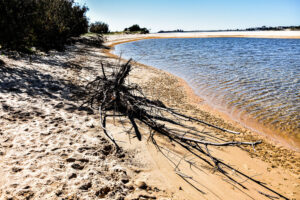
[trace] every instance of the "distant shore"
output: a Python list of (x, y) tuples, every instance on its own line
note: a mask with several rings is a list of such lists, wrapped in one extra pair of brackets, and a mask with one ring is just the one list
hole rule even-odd
[(123, 38), (127, 38), (125, 40), (121, 38), (119, 34), (117, 35), (108, 35), (109, 39), (109, 41), (107, 41), (107, 44), (111, 44), (111, 41), (115, 41), (114, 44), (115, 45), (119, 43), (127, 42), (144, 39), (148, 39), (171, 38), (206, 38), (213, 37), (211, 38), (222, 37), (229, 37), (252, 38), (272, 38), (277, 39), (275, 38), (282, 39), (300, 39), (300, 31), (222, 31), (218, 32), (189, 32), (167, 33), (155, 33), (140, 35), (142, 34), (134, 34), (128, 35), (124, 34)]
[(165, 38), (172, 37), (180, 37), (195, 38), (200, 37), (198, 38), (205, 37), (244, 37), (265, 38), (277, 38), (296, 39), (300, 39), (300, 31), (222, 31), (218, 32), (196, 32), (184, 33), (186, 32), (180, 33), (162, 33), (152, 34), (150, 35), (155, 35), (158, 37)]

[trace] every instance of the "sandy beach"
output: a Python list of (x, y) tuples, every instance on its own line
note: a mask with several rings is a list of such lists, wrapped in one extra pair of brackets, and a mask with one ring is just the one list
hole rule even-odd
[(189, 38), (190, 37), (194, 38), (201, 37), (244, 37), (265, 38), (285, 38), (290, 39), (295, 38), (300, 38), (300, 31), (230, 31), (228, 32), (201, 32), (181, 33), (169, 33), (163, 34), (165, 33), (153, 34), (158, 36), (159, 37), (185, 37)]
[[(215, 156), (233, 167), (229, 174), (248, 189), (243, 188), (218, 172), (208, 164), (192, 155), (179, 146), (162, 137), (157, 138), (158, 143), (165, 148), (165, 152), (159, 152), (153, 144), (146, 139), (149, 131), (145, 126), (142, 130), (143, 139), (140, 143), (136, 138), (131, 138), (125, 133), (120, 121), (109, 120), (108, 128), (124, 151), (116, 153), (113, 146), (105, 136), (100, 126), (98, 113), (89, 109), (80, 109), (81, 103), (74, 98), (74, 93), (81, 90), (86, 83), (101, 74), (101, 63), (116, 63), (124, 61), (111, 53), (113, 46), (125, 42), (154, 38), (195, 37), (252, 37), (275, 38), (300, 38), (300, 31), (270, 31), (266, 32), (234, 32), (168, 33), (141, 35), (107, 35), (105, 45), (112, 49), (97, 48), (81, 44), (69, 46), (65, 52), (51, 52), (47, 54), (28, 56), (19, 56), (16, 52), (0, 57), (5, 63), (0, 69), (0, 199), (179, 199), (267, 199), (273, 198), (300, 199), (300, 154), (270, 140), (266, 137), (255, 133), (205, 104), (182, 79), (156, 68), (133, 62), (133, 69), (130, 75), (130, 82), (139, 84), (150, 99), (159, 99), (169, 106), (175, 108), (181, 112), (231, 130), (241, 132), (241, 135), (233, 135), (217, 131), (200, 124), (194, 125), (225, 140), (248, 141), (262, 140), (264, 142), (255, 148), (249, 147), (214, 147), (210, 150)], [(264, 187), (242, 176), (239, 171), (262, 183)], [(124, 123), (128, 128), (128, 123)]]
[[(238, 37), (259, 38), (268, 38), (295, 39), (299, 39), (300, 37), (300, 31), (230, 31), (226, 32), (194, 32), (172, 33), (155, 33), (143, 35), (129, 35), (121, 37), (117, 35), (110, 35), (109, 37), (111, 41), (119, 40), (118, 41), (117, 43), (121, 43), (125, 41), (132, 40), (146, 39), (157, 38), (197, 38), (218, 37)], [(110, 42), (107, 43), (110, 44)], [(114, 44), (116, 44), (115, 41)]]

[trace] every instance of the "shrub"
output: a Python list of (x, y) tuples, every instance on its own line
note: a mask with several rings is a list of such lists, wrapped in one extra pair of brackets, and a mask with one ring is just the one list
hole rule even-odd
[(140, 32), (143, 34), (148, 34), (149, 32), (149, 30), (145, 28), (142, 28)]
[(140, 26), (136, 24), (134, 25), (132, 25), (132, 26), (128, 28), (130, 32), (136, 32), (141, 30)]
[(88, 29), (88, 21), (85, 14), (88, 9), (86, 6), (81, 7), (73, 2), (75, 0), (21, 0), (23, 1), (15, 0), (0, 0), (0, 11), (1, 15), (0, 22), (0, 45), (6, 48), (18, 50), (22, 50), (34, 46), (43, 50), (56, 49), (62, 49), (70, 37), (78, 36), (83, 33), (86, 33)]
[(92, 23), (90, 26), (90, 32), (95, 33), (104, 34), (102, 33), (107, 33), (109, 32), (109, 28), (108, 24), (107, 24), (103, 22), (94, 22), (96, 23)]
[(150, 31), (146, 28), (139, 28), (141, 27), (137, 24), (132, 25), (131, 27), (127, 28), (124, 29), (124, 32), (138, 32), (144, 34), (148, 34), (149, 32)]

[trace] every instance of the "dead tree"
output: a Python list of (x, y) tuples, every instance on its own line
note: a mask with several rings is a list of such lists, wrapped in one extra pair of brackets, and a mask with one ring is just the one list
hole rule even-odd
[[(206, 122), (183, 114), (178, 112), (174, 109), (167, 107), (164, 103), (159, 100), (151, 100), (146, 97), (139, 86), (125, 81), (129, 74), (132, 68), (130, 59), (127, 63), (120, 65), (118, 69), (110, 73), (106, 72), (102, 63), (102, 75), (87, 84), (85, 88), (85, 94), (83, 95), (84, 99), (82, 106), (88, 106), (99, 111), (102, 129), (106, 135), (114, 144), (117, 150), (120, 149), (118, 145), (107, 129), (106, 124), (107, 117), (124, 117), (128, 119), (134, 131), (135, 135), (138, 140), (142, 140), (142, 134), (139, 127), (145, 126), (150, 128), (149, 138), (156, 146), (160, 150), (161, 146), (157, 145), (154, 135), (158, 134), (167, 138), (171, 141), (176, 143), (198, 158), (202, 159), (208, 164), (215, 167), (222, 174), (245, 189), (243, 185), (232, 178), (228, 174), (224, 169), (226, 168), (232, 170), (231, 166), (218, 159), (211, 154), (209, 150), (209, 146), (238, 146), (245, 145), (254, 147), (262, 142), (261, 141), (247, 142), (230, 141), (222, 142), (214, 142), (213, 136), (207, 133), (198, 131), (195, 126), (190, 126), (185, 122), (196, 122), (215, 129), (233, 134), (240, 134), (237, 132), (228, 130)], [(282, 198), (287, 199), (287, 198), (266, 186), (262, 183), (246, 175), (239, 171), (234, 169), (238, 173)], [(211, 162), (202, 156), (210, 157)]]

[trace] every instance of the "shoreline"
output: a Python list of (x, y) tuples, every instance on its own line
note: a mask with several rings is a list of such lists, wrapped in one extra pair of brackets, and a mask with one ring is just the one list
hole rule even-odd
[[(295, 189), (299, 187), (299, 166), (300, 154), (282, 145), (270, 140), (266, 136), (256, 133), (217, 110), (203, 103), (203, 99), (196, 94), (186, 81), (181, 78), (170, 73), (157, 68), (139, 63), (133, 63), (141, 73), (133, 73), (132, 77), (135, 79), (138, 78), (139, 82), (144, 90), (158, 90), (162, 87), (165, 87), (156, 97), (163, 101), (167, 105), (173, 107), (178, 110), (193, 117), (199, 117), (204, 114), (204, 118), (208, 122), (230, 130), (241, 132), (242, 134), (238, 136), (223, 133), (222, 136), (225, 140), (250, 141), (262, 140), (263, 144), (254, 151), (251, 147), (245, 151), (238, 149), (226, 150), (219, 152), (215, 149), (219, 157), (231, 159), (235, 158), (243, 159), (237, 162), (229, 160), (242, 171), (250, 169), (256, 174), (260, 173), (265, 174), (258, 178), (285, 193), (290, 189), (282, 187), (281, 181), (286, 177), (291, 175), (297, 179), (291, 182), (297, 185)], [(171, 187), (177, 187), (183, 184), (182, 180), (175, 178), (171, 168), (166, 166), (165, 158), (158, 153), (154, 147), (148, 147), (156, 166), (153, 170), (154, 172), (158, 166), (160, 172), (168, 180), (174, 180), (177, 184), (174, 183), (169, 186), (171, 191), (174, 191)], [(126, 40), (121, 35), (121, 39), (113, 41), (110, 39), (108, 43), (110, 47), (124, 42), (131, 41), (140, 40), (140, 37), (135, 39), (131, 36)], [(194, 199), (200, 193), (189, 188), (189, 193), (179, 197), (180, 200), (184, 196), (189, 199)], [(126, 63), (126, 59), (120, 58), (112, 53), (111, 50), (103, 50), (106, 56)], [(217, 191), (226, 185), (217, 183), (213, 180), (206, 180), (211, 184), (210, 188)], [(175, 102), (179, 100), (180, 107), (177, 107), (178, 103), (172, 104), (173, 98)], [(208, 178), (200, 175), (198, 181)], [(154, 73), (157, 78), (148, 78)], [(293, 197), (299, 197), (299, 193), (294, 193)], [(227, 196), (223, 199), (235, 199)], [(188, 165), (183, 169), (183, 171), (187, 171)], [(149, 95), (152, 97), (155, 99), (155, 95)], [(167, 147), (170, 144), (164, 143)], [(169, 95), (167, 90), (171, 90)], [(153, 175), (153, 179), (158, 178)], [(183, 185), (185, 188), (190, 186)], [(207, 199), (216, 199), (211, 197)], [(177, 189), (176, 193), (180, 194)], [(149, 177), (149, 182), (152, 182)], [(167, 80), (169, 78), (173, 81)]]
[(169, 38), (167, 37), (174, 38), (172, 37), (187, 38), (207, 38), (211, 37), (215, 38), (220, 37), (229, 37), (250, 38), (268, 38), (273, 39), (271, 38), (277, 39), (275, 38), (282, 39), (300, 39), (300, 31), (233, 31), (227, 32), (222, 31), (218, 32), (204, 32), (176, 33), (158, 33), (157, 37)]
[[(245, 128), (249, 130), (254, 133), (264, 137), (274, 143), (278, 146), (282, 146), (298, 153), (300, 153), (300, 141), (297, 140), (296, 136), (288, 137), (279, 131), (263, 125), (249, 115), (245, 113), (243, 116), (237, 117), (233, 114), (232, 114), (226, 109), (220, 109), (220, 105), (216, 105), (212, 103), (208, 103), (207, 99), (198, 95), (192, 88), (184, 79), (169, 72), (162, 70), (162, 71), (171, 75), (177, 78), (181, 83), (189, 95), (189, 99), (197, 100), (199, 104), (201, 101), (201, 106), (204, 110), (222, 118), (240, 128)], [(112, 53), (114, 46), (124, 43), (132, 42), (141, 40), (150, 39), (161, 39), (174, 38), (173, 36), (161, 37), (154, 37), (145, 35), (139, 36), (141, 35), (133, 35), (137, 38), (129, 38), (124, 40), (113, 42), (109, 42), (108, 45), (111, 49), (104, 52), (111, 57), (117, 58), (120, 57)], [(151, 68), (158, 69), (158, 68), (140, 63), (137, 62), (137, 64), (143, 66)], [(211, 37), (224, 37), (221, 35), (213, 35), (212, 33)], [(180, 38), (191, 38), (189, 37), (177, 37)], [(242, 36), (248, 38), (247, 34)], [(204, 36), (201, 38), (210, 38), (205, 36)], [(298, 38), (300, 38), (300, 30), (299, 34)], [(181, 33), (176, 33), (177, 36)], [(171, 35), (175, 35), (172, 32)], [(231, 35), (227, 37), (233, 37)], [(263, 36), (258, 38), (264, 38)], [(195, 103), (192, 100), (191, 103)], [(164, 34), (169, 34), (168, 32)], [(239, 35), (235, 37), (240, 37)], [(126, 60), (125, 58), (121, 60)]]
[[(180, 33), (161, 33), (139, 34), (123, 34), (123, 35), (128, 37), (129, 40), (136, 41), (142, 39), (151, 39), (184, 38), (228, 38), (232, 37), (239, 38), (256, 38), (277, 39), (300, 39), (300, 31), (233, 31), (229, 32), (192, 32), (184, 33), (186, 32)], [(115, 35), (117, 39), (120, 34), (114, 35), (108, 35), (112, 39)]]

